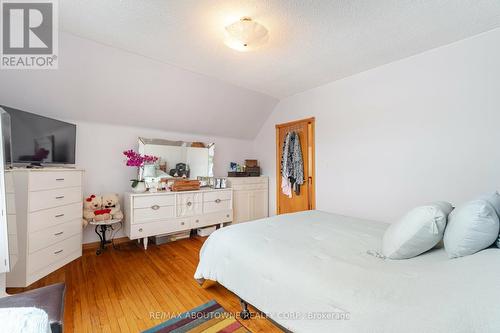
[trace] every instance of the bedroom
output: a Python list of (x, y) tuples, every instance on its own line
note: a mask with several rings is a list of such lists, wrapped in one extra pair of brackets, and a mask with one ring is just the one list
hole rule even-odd
[[(2, 1), (0, 90), (5, 178), (0, 176), (4, 217), (0, 227), (1, 268), (0, 331), (16, 332), (3, 318), (18, 316), (28, 324), (42, 322), (56, 332), (159, 332), (202, 306), (209, 314), (226, 313), (228, 318), (203, 318), (176, 329), (180, 332), (227, 329), (254, 332), (399, 332), (499, 332), (499, 279), (498, 219), (495, 193), (500, 185), (500, 157), (493, 144), (500, 140), (497, 125), (500, 121), (500, 3), (496, 1), (259, 1), (45, 0), (30, 13), (20, 1)], [(282, 174), (283, 148), (288, 133), (299, 133), (303, 173), (297, 190)], [(418, 244), (394, 254), (389, 248), (406, 236)], [(45, 293), (51, 285), (49, 305), (30, 302), (30, 292)], [(130, 149), (142, 156), (130, 158), (122, 154)], [(144, 155), (155, 155), (155, 161), (145, 161)], [(23, 9), (29, 20), (18, 20)], [(113, 244), (100, 242), (103, 235)]]

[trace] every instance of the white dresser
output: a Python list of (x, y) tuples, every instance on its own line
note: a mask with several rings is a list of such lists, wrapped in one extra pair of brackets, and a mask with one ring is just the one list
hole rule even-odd
[(268, 190), (268, 177), (264, 176), (259, 177), (227, 177), (227, 185), (233, 189), (233, 204), (234, 216), (233, 223), (239, 223), (258, 219), (268, 217), (269, 213)]
[(232, 201), (232, 189), (205, 189), (197, 191), (176, 192), (142, 193), (126, 193), (124, 197), (125, 224), (124, 229), (127, 236), (131, 239), (143, 239), (145, 249), (147, 249), (148, 237), (158, 235), (171, 233), (231, 222), (233, 218)]
[(25, 287), (82, 255), (82, 185), (83, 171), (78, 169), (60, 168), (28, 169), (20, 168), (5, 172), (10, 175), (14, 192), (7, 195), (7, 205), (11, 207), (9, 217), (15, 216), (15, 223), (9, 223), (9, 227), (16, 225), (17, 245), (17, 262), (11, 268), (11, 272), (7, 273), (7, 287)]

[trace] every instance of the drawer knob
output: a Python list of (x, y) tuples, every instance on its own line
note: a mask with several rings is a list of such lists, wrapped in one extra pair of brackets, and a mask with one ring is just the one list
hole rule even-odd
[(187, 202), (187, 206), (191, 206), (192, 204), (192, 202)]
[(185, 225), (185, 222), (181, 222), (181, 225)]
[(197, 220), (194, 222), (199, 223), (199, 219), (195, 219)]
[(144, 230), (141, 228), (139, 228), (138, 231), (141, 232)]
[(157, 210), (161, 207), (158, 205), (154, 205), (150, 207), (152, 208), (150, 209)]
[(55, 197), (55, 199), (62, 199), (65, 197), (63, 196), (59, 196)]
[(62, 178), (57, 178), (56, 181), (63, 181), (66, 179)]
[(55, 216), (57, 218), (62, 217), (65, 215), (63, 214), (59, 214)]
[(225, 216), (228, 218), (231, 216), (228, 214)]
[(215, 203), (220, 203), (221, 201), (221, 199), (217, 199), (216, 198)]
[(62, 230), (61, 232), (55, 233), (54, 236), (58, 236), (63, 234), (64, 233)]
[(55, 251), (54, 254), (58, 254), (64, 251), (63, 250), (62, 248), (61, 250)]

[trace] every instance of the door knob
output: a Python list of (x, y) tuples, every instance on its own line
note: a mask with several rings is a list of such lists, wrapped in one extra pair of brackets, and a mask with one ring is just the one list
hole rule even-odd
[(141, 232), (144, 230), (141, 228), (139, 228), (138, 231)]
[(192, 204), (192, 202), (187, 202), (187, 206), (191, 206)]
[(220, 203), (221, 201), (221, 199), (217, 199), (216, 198), (215, 203)]

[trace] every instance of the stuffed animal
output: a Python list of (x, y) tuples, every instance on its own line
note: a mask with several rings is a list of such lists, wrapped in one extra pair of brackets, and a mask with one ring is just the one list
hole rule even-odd
[(102, 202), (103, 206), (103, 208), (108, 209), (110, 209), (110, 213), (113, 219), (123, 219), (124, 216), (121, 210), (121, 208), (118, 194), (114, 193), (110, 193), (108, 194), (104, 194), (102, 198), (103, 198)]
[(92, 194), (84, 200), (83, 205), (83, 218), (88, 222), (94, 220), (95, 216), (94, 211), (101, 208), (102, 204), (102, 200), (101, 197), (97, 197), (96, 195)]
[(105, 209), (99, 209), (94, 211), (95, 216), (93, 220), (98, 222), (101, 221), (110, 220), (112, 216), (111, 217), (110, 211), (111, 213), (111, 209), (107, 209), (103, 208)]
[(104, 209), (103, 204), (102, 197), (92, 194), (84, 200), (83, 209), (83, 219), (88, 222), (84, 223), (84, 227), (90, 221), (102, 221), (111, 219), (110, 209)]

